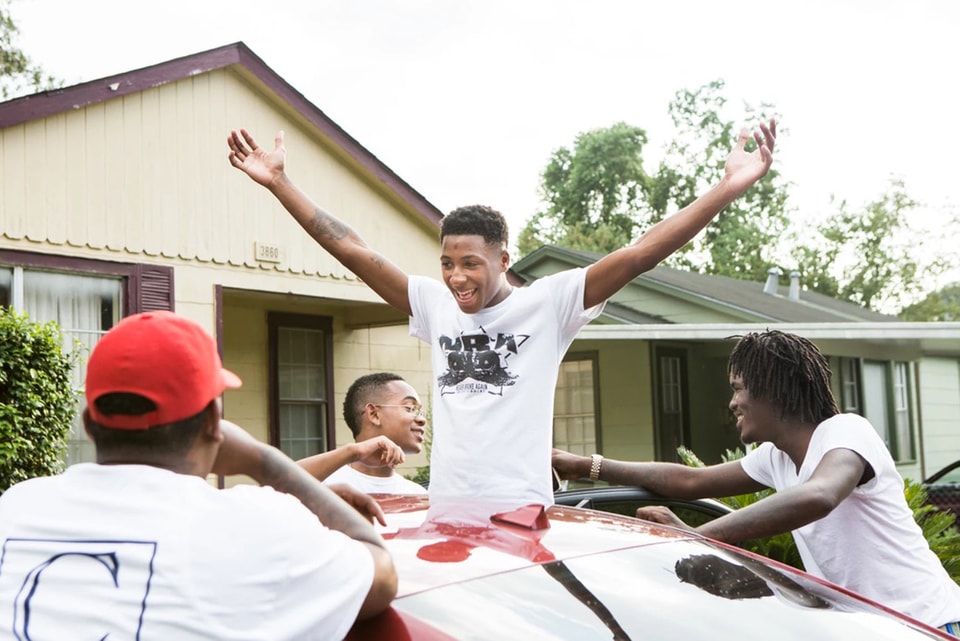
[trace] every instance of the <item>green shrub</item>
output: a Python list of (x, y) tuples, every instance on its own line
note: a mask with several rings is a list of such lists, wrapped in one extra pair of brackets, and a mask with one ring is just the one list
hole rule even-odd
[[(426, 453), (427, 465), (417, 467), (414, 475), (405, 477), (425, 487), (429, 485), (430, 477), (430, 466), (429, 462), (431, 453), (432, 443), (432, 425), (428, 425), (425, 432), (424, 445), (424, 449)], [(427, 415), (430, 416), (429, 412)]]
[(905, 497), (928, 543), (954, 581), (960, 584), (960, 532), (955, 524), (956, 516), (951, 512), (941, 510), (927, 503), (927, 492), (923, 485), (919, 482), (907, 479), (903, 482), (905, 486)]
[(0, 307), (0, 493), (19, 481), (34, 477), (54, 474), (62, 471), (67, 438), (76, 408), (78, 392), (72, 385), (71, 373), (78, 359), (78, 350), (67, 352), (63, 349), (60, 328), (54, 323), (33, 323), (25, 316)]

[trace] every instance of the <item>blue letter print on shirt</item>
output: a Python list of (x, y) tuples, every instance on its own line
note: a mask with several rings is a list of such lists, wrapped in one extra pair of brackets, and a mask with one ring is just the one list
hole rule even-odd
[(0, 565), (0, 594), (13, 597), (12, 631), (16, 639), (22, 641), (51, 638), (57, 630), (70, 629), (72, 638), (108, 639), (112, 641), (135, 641), (139, 639), (152, 575), (157, 543), (142, 541), (83, 541), (28, 539), (9, 539), (4, 542)]
[[(439, 343), (447, 358), (447, 370), (437, 378), (441, 394), (485, 391), (492, 394), (502, 395), (504, 386), (514, 385), (517, 377), (509, 373), (506, 362), (510, 356), (518, 353), (520, 346), (529, 339), (530, 335), (499, 334), (493, 339), (481, 326), (475, 333), (462, 333), (455, 339), (443, 335), (439, 336)], [(469, 389), (464, 389), (459, 385), (468, 378), (483, 384)]]

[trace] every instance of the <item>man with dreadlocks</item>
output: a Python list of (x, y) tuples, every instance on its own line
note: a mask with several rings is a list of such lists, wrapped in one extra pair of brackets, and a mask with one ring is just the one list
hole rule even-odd
[[(729, 405), (744, 444), (760, 444), (740, 460), (699, 468), (664, 462), (620, 462), (594, 455), (586, 458), (554, 449), (553, 465), (563, 480), (589, 477), (615, 484), (642, 486), (665, 496), (689, 499), (738, 495), (773, 488), (776, 494), (696, 528), (701, 534), (730, 543), (791, 531), (807, 571), (935, 626), (950, 630), (960, 618), (960, 587), (953, 582), (929, 547), (906, 502), (901, 478), (889, 452), (870, 422), (856, 414), (841, 414), (831, 391), (829, 363), (815, 345), (805, 338), (777, 330), (741, 335), (728, 360), (728, 373), (733, 395)], [(666, 507), (639, 508), (639, 517), (691, 530)]]

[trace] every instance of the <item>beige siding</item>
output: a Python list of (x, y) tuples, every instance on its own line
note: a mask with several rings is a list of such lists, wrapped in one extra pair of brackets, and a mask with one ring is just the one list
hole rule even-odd
[(923, 422), (924, 456), (925, 476), (960, 458), (960, 442), (957, 437), (960, 433), (960, 365), (957, 360), (942, 358), (927, 358), (919, 361), (920, 414)]
[[(65, 247), (104, 250), (100, 258), (122, 260), (170, 259), (352, 280), (353, 276), (315, 244), (268, 192), (228, 165), (225, 139), (231, 128), (247, 126), (265, 147), (272, 148), (275, 131), (286, 130), (291, 174), (319, 204), (344, 217), (369, 243), (410, 273), (436, 274), (437, 229), (374, 180), (360, 173), (340, 152), (259, 92), (233, 70), (222, 70), (201, 75), (0, 131), (0, 205), (0, 232), (9, 242), (26, 238), (58, 252), (73, 253)], [(256, 262), (253, 243), (269, 243), (280, 247), (282, 260), (279, 264)]]
[(630, 460), (652, 460), (654, 455), (653, 406), (651, 395), (652, 388), (649, 347), (647, 343), (636, 341), (615, 344), (609, 341), (576, 341), (569, 351), (584, 352), (596, 351), (598, 355), (599, 380), (601, 388), (600, 399), (600, 423), (598, 427), (602, 452), (609, 457)]
[[(223, 330), (224, 362), (244, 380), (244, 387), (224, 393), (225, 415), (262, 440), (268, 439), (267, 312), (282, 311), (334, 317), (334, 401), (338, 417), (346, 388), (358, 375), (375, 370), (396, 370), (416, 387), (429, 407), (431, 384), (428, 350), (407, 334), (406, 319), (383, 304), (379, 297), (325, 252), (289, 216), (271, 194), (228, 164), (226, 138), (232, 128), (247, 127), (264, 147), (273, 149), (275, 132), (285, 129), (290, 174), (317, 203), (343, 219), (389, 260), (410, 274), (439, 275), (437, 227), (386, 187), (239, 66), (198, 75), (136, 93), (0, 130), (0, 248), (129, 263), (149, 263), (174, 267), (175, 309), (214, 332), (217, 314), (215, 291), (224, 288)], [(257, 261), (254, 243), (266, 243), (280, 248), (280, 263)], [(401, 472), (409, 475), (427, 459), (424, 455), (409, 457)], [(353, 440), (341, 418), (335, 428), (338, 444)]]

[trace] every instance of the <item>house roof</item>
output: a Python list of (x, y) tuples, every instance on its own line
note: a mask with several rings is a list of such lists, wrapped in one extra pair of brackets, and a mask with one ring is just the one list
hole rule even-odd
[[(898, 318), (869, 310), (854, 304), (811, 291), (801, 290), (796, 300), (790, 298), (787, 287), (777, 286), (777, 293), (765, 293), (762, 283), (659, 266), (635, 278), (634, 283), (639, 286), (654, 289), (741, 317), (746, 321), (788, 323), (897, 322)], [(601, 258), (601, 254), (553, 246), (544, 246), (525, 257), (512, 266), (512, 271), (526, 282), (536, 279), (537, 267), (550, 259), (571, 266), (588, 266)], [(623, 320), (629, 323), (664, 323), (663, 319), (646, 320)], [(643, 309), (633, 309), (634, 313), (643, 313)], [(617, 308), (626, 306), (620, 303)]]
[(0, 103), (0, 130), (64, 112), (81, 108), (226, 67), (237, 66), (258, 80), (353, 160), (375, 180), (379, 181), (433, 225), (438, 225), (443, 216), (442, 212), (402, 179), (268, 66), (241, 41), (228, 45), (138, 69), (63, 88), (43, 92)]

